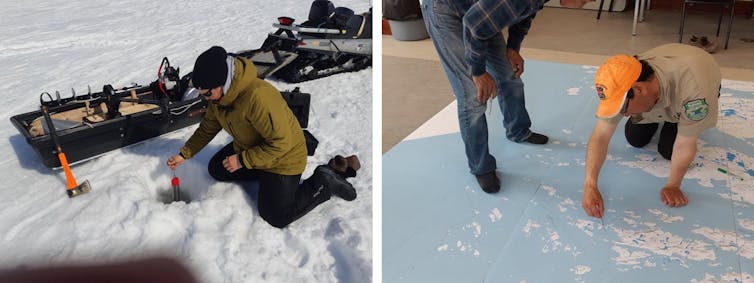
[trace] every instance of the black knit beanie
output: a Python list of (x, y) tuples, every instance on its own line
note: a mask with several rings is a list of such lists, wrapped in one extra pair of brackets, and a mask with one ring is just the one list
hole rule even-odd
[(199, 55), (195, 63), (192, 78), (194, 87), (200, 89), (211, 89), (225, 84), (227, 78), (228, 70), (226, 62), (227, 54), (226, 50), (223, 48), (218, 46), (214, 46)]

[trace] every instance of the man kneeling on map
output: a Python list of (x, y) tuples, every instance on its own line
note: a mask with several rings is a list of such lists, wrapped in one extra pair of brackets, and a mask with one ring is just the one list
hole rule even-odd
[(603, 201), (598, 188), (598, 175), (605, 160), (609, 141), (623, 116), (629, 117), (625, 125), (626, 140), (634, 147), (643, 147), (649, 143), (662, 122), (658, 144), (658, 153), (670, 162), (670, 174), (659, 195), (664, 203), (672, 208), (687, 205), (688, 200), (681, 190), (682, 180), (697, 151), (697, 139), (702, 131), (716, 126), (718, 113), (718, 101), (721, 79), (719, 67), (711, 55), (699, 48), (681, 44), (665, 44), (635, 56), (617, 55), (610, 58), (600, 67), (595, 76), (595, 87), (600, 100), (596, 114), (598, 119), (587, 145), (584, 187), (582, 207), (589, 216), (602, 218), (604, 211)]

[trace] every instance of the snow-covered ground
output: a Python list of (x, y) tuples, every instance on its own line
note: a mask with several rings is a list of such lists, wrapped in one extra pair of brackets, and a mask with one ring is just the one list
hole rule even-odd
[[(193, 132), (194, 126), (115, 151), (72, 168), (78, 180), (88, 179), (93, 188), (91, 193), (70, 199), (65, 196), (65, 180), (61, 171), (48, 169), (9, 121), (10, 116), (38, 109), (40, 92), (59, 90), (66, 96), (72, 87), (79, 93), (85, 92), (88, 84), (97, 91), (105, 84), (124, 86), (134, 82), (146, 85), (153, 80), (161, 58), (166, 56), (185, 73), (192, 68), (197, 55), (213, 45), (220, 45), (231, 51), (259, 48), (277, 16), (290, 16), (304, 21), (311, 2), (294, 0), (218, 1), (147, 1), (35, 0), (31, 1), (4, 1), (0, 10), (0, 93), (6, 108), (0, 112), (0, 206), (0, 271), (25, 266), (31, 267), (75, 263), (110, 262), (160, 255), (178, 258), (203, 282), (366, 282), (372, 281), (372, 69), (339, 75), (295, 85), (273, 82), (281, 91), (298, 87), (312, 95), (309, 129), (320, 141), (316, 156), (310, 157), (304, 177), (308, 177), (316, 165), (326, 162), (332, 155), (358, 154), (363, 166), (357, 177), (352, 180), (359, 197), (351, 203), (335, 197), (283, 230), (272, 227), (258, 216), (256, 196), (246, 196), (239, 183), (217, 183), (206, 173), (206, 163), (217, 150), (230, 141), (229, 135), (222, 133), (196, 157), (187, 162), (176, 171), (191, 201), (165, 204), (158, 199), (169, 190), (171, 173), (164, 164)], [(359, 13), (371, 7), (368, 0), (334, 0), (335, 6), (346, 6)]]

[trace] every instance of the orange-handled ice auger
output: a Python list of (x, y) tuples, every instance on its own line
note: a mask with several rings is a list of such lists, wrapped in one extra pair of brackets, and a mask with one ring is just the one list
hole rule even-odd
[(88, 180), (83, 180), (85, 181), (78, 185), (72, 173), (65, 154), (62, 150), (57, 136), (56, 130), (53, 123), (47, 108), (44, 104), (41, 107), (42, 112), (47, 124), (48, 128), (49, 134), (56, 148), (61, 165), (65, 173), (67, 185), (67, 193), (70, 198), (89, 192), (91, 188)]

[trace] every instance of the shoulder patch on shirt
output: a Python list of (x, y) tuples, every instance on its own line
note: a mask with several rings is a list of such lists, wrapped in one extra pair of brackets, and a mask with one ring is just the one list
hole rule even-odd
[(685, 113), (688, 119), (694, 121), (699, 121), (703, 119), (707, 116), (708, 112), (708, 106), (705, 99), (697, 99), (686, 102), (683, 106), (684, 106)]

